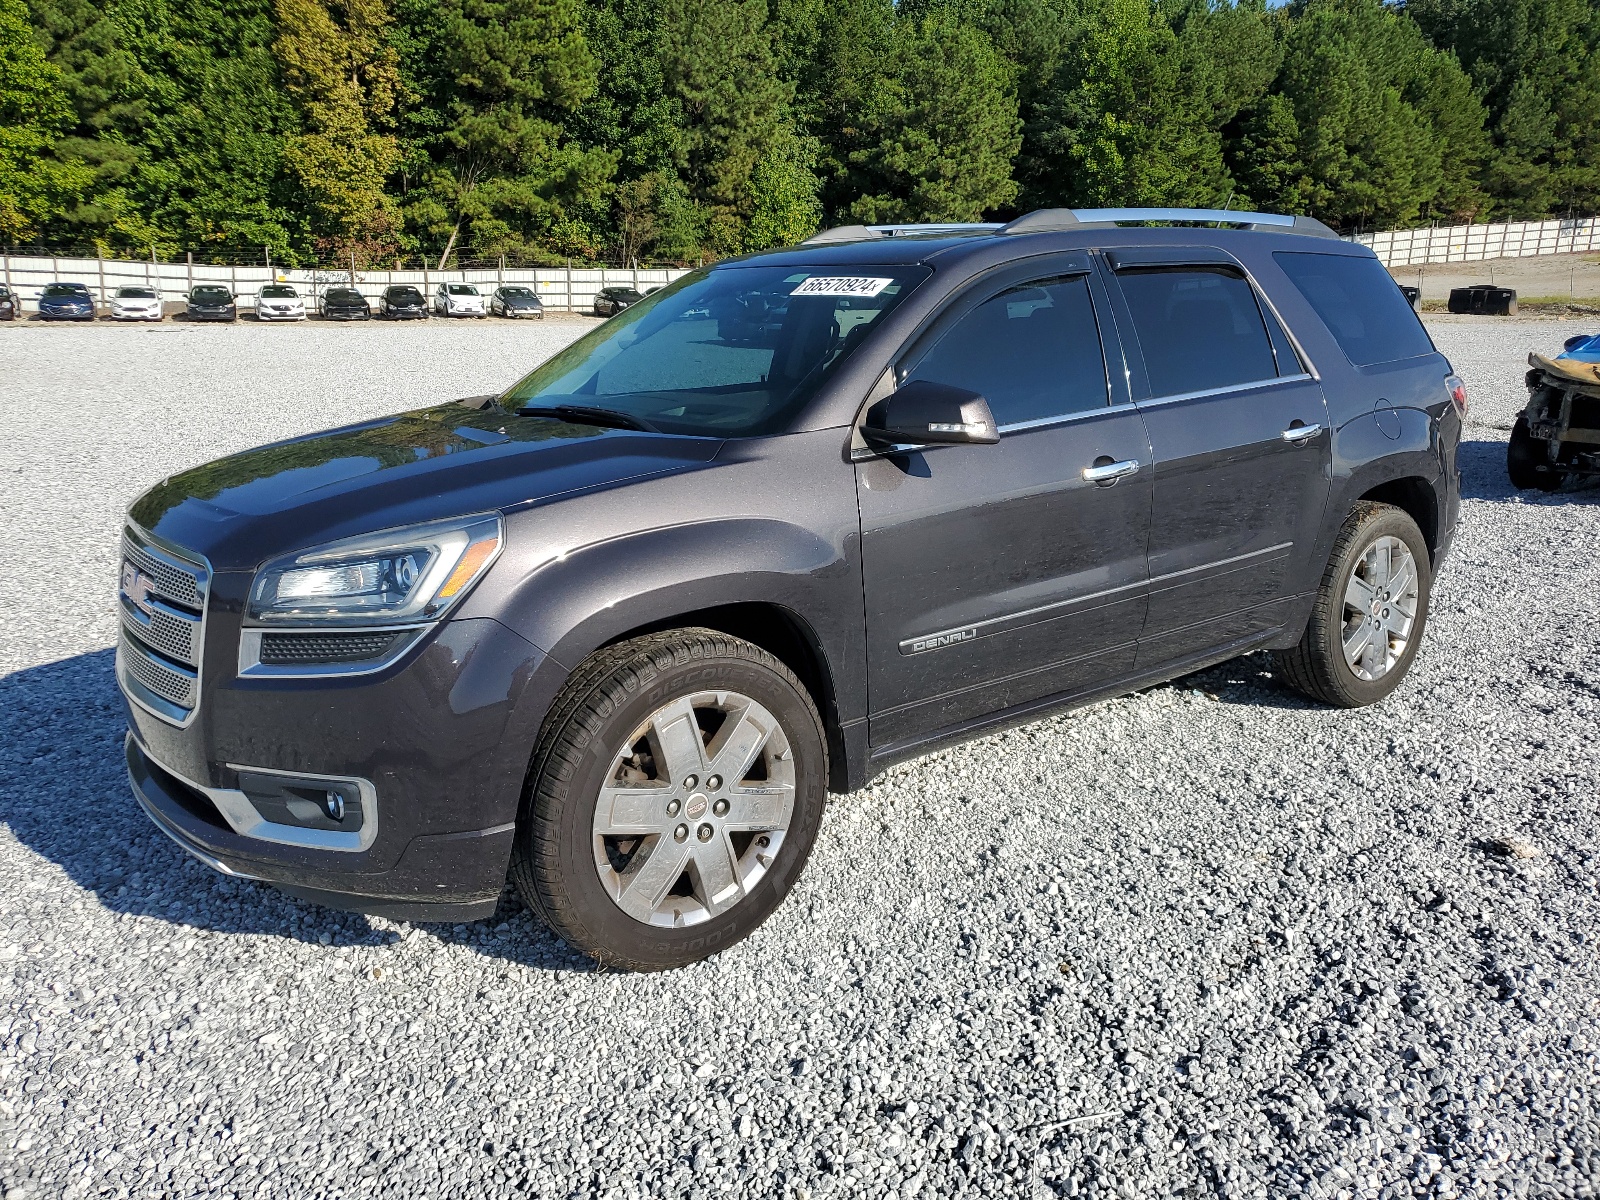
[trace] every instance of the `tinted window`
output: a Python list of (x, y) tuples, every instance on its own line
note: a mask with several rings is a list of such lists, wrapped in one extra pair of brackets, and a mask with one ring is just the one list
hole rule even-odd
[(1195, 267), (1121, 272), (1118, 277), (1127, 300), (1144, 356), (1152, 395), (1158, 397), (1216, 389), (1274, 378), (1277, 374), (1275, 358), (1253, 292), (1245, 279), (1225, 269)]
[(516, 384), (501, 401), (508, 407), (571, 405), (597, 406), (629, 413), (665, 432), (729, 436), (776, 433), (896, 304), (929, 274), (927, 268), (852, 264), (848, 269), (746, 266), (697, 271), (624, 309)]
[(909, 372), (907, 379), (925, 379), (977, 391), (987, 399), (997, 423), (1003, 427), (1108, 405), (1108, 393), (1100, 337), (1085, 277), (1046, 279), (1012, 288), (986, 301), (959, 319)]
[(1375, 258), (1300, 252), (1277, 252), (1274, 258), (1326, 324), (1353, 365), (1363, 366), (1432, 354), (1435, 350), (1419, 318), (1385, 268)]

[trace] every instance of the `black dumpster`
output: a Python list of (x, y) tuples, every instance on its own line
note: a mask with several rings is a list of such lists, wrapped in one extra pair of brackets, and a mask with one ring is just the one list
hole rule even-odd
[(1448, 302), (1448, 311), (1452, 313), (1483, 315), (1515, 315), (1518, 311), (1517, 294), (1515, 290), (1488, 285), (1474, 285), (1470, 287), (1451, 289)]
[(1414, 310), (1419, 307), (1421, 299), (1421, 293), (1420, 288), (1413, 286), (1401, 285), (1400, 289)]

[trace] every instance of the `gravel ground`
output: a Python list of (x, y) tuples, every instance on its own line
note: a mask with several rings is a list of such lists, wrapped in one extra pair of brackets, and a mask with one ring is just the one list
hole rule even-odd
[(509, 896), (495, 921), (433, 928), (334, 914), (210, 874), (137, 814), (120, 767), (121, 708), (111, 680), (113, 550), (123, 504), (164, 472), (269, 438), (499, 385), (582, 329), (580, 324), (197, 329), (0, 328), (0, 598), (12, 613), (0, 660), (0, 1194), (8, 1197), (992, 1196), (1199, 1197), (1594, 1196), (1600, 1189), (1600, 965), (1596, 958), (1600, 558), (1600, 493), (1519, 497), (1504, 481), (1503, 449), (1529, 347), (1556, 347), (1573, 323), (1435, 321), (1433, 331), (1472, 389), (1462, 533), (1437, 589), (1428, 642), (1407, 685), (1374, 710), (1331, 713), (1277, 688), (1259, 657), (909, 764), (831, 806), (813, 863), (789, 903), (749, 941), (687, 971), (643, 977), (591, 973)]

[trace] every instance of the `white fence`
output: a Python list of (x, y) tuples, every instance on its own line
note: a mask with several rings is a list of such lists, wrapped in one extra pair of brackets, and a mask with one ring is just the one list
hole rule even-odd
[(1600, 250), (1600, 217), (1532, 222), (1519, 222), (1435, 227), (1361, 235), (1351, 240), (1370, 246), (1385, 265), (1392, 268), (1437, 263), (1480, 261), (1489, 259), (1577, 253)]
[[(265, 283), (279, 280), (293, 284), (308, 301), (308, 311), (324, 289), (352, 283), (349, 270), (217, 265), (199, 263), (159, 263), (106, 259), (0, 255), (0, 281), (24, 299), (24, 311), (36, 309), (38, 296), (46, 284), (57, 281), (84, 283), (102, 307), (120, 286), (146, 286), (156, 288), (164, 301), (178, 302), (196, 284), (222, 284), (234, 291), (244, 309), (253, 305), (255, 293)], [(440, 283), (470, 282), (486, 293), (505, 283), (531, 287), (548, 310), (579, 311), (591, 308), (596, 293), (606, 286), (629, 286), (641, 291), (670, 282), (685, 273), (681, 268), (510, 268), (505, 269), (356, 271), (355, 284), (371, 300), (391, 284), (413, 284), (429, 296)]]

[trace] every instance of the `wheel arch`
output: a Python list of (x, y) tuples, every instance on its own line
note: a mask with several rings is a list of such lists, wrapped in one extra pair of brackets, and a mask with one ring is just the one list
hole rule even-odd
[(637, 637), (679, 629), (708, 628), (751, 643), (773, 655), (794, 673), (805, 687), (822, 718), (829, 745), (829, 789), (838, 792), (846, 790), (846, 754), (834, 677), (820, 638), (805, 617), (783, 605), (769, 601), (741, 601), (682, 611), (621, 632), (596, 649), (602, 649)]
[(1437, 558), (1441, 525), (1440, 500), (1434, 484), (1421, 476), (1407, 475), (1382, 482), (1362, 493), (1355, 500), (1387, 504), (1402, 510), (1417, 524), (1429, 549), (1430, 561)]

